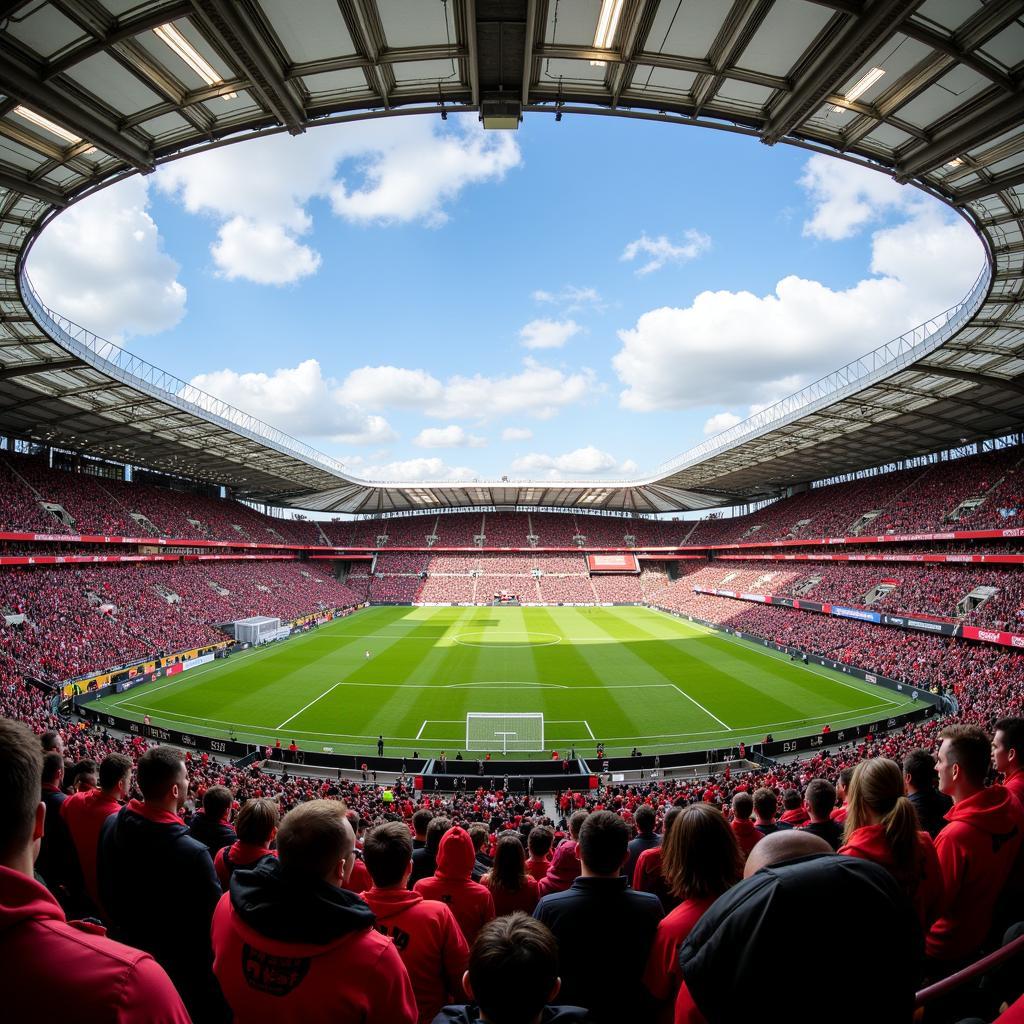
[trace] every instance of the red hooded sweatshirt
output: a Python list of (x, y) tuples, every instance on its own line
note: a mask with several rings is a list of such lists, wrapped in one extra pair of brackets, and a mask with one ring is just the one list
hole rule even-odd
[(60, 906), (44, 887), (24, 874), (0, 866), (0, 961), (4, 977), (3, 1014), (5, 1021), (38, 1021), (49, 1014), (44, 1007), (63, 1008), (58, 1015), (85, 1024), (190, 1024), (190, 1018), (166, 973), (149, 954), (107, 939), (102, 928), (82, 922), (68, 923)]
[(679, 950), (705, 911), (716, 901), (712, 898), (686, 899), (660, 921), (651, 949), (643, 980), (645, 985), (662, 1008), (657, 1020), (671, 1024), (676, 994), (682, 981), (682, 976), (679, 966)]
[(947, 910), (935, 921), (926, 938), (926, 951), (929, 958), (945, 961), (962, 960), (975, 952), (988, 932), (997, 901), (1010, 875), (1019, 852), (1024, 834), (1024, 812), (1004, 786), (992, 786), (956, 803), (945, 816), (948, 823), (934, 840), (948, 898)]
[(235, 1024), (415, 1024), (418, 1015), (409, 976), (393, 943), (375, 930), (373, 912), (355, 895), (323, 881), (294, 873), (275, 858), (264, 858), (254, 868), (234, 871), (229, 892), (223, 895), (214, 912), (212, 926), (213, 970), (233, 1014)]
[(495, 917), (495, 909), (490, 891), (484, 886), (471, 880), (471, 874), (475, 861), (475, 850), (472, 840), (463, 828), (455, 826), (442, 836), (437, 855), (437, 867), (434, 876), (420, 879), (412, 889), (425, 899), (440, 901), (448, 905), (460, 926), (467, 943), (471, 945), (482, 926)]
[(926, 932), (944, 910), (945, 890), (940, 866), (931, 836), (925, 831), (917, 831), (918, 842), (916, 864), (910, 874), (896, 865), (891, 848), (886, 840), (883, 825), (866, 825), (855, 830), (850, 837), (848, 842), (839, 849), (839, 853), (870, 860), (887, 868), (911, 897), (923, 928)]
[(526, 859), (525, 866), (527, 871), (536, 881), (540, 882), (546, 875), (551, 865), (551, 858), (546, 855), (541, 857), (530, 857)]
[(783, 824), (787, 824), (795, 828), (808, 824), (810, 820), (807, 810), (802, 807), (786, 810), (778, 820)]
[(120, 804), (115, 800), (109, 798), (99, 789), (72, 794), (60, 806), (60, 812), (75, 846), (87, 894), (96, 908), (101, 908), (97, 882), (97, 854), (100, 832), (107, 817), (120, 811)]
[(1024, 807), (1024, 768), (1006, 776), (1003, 783), (1004, 788), (1010, 792), (1016, 799), (1023, 809)]
[(246, 869), (250, 868), (265, 856), (277, 856), (276, 852), (257, 845), (244, 842), (239, 840), (234, 842), (230, 847), (223, 847), (217, 851), (214, 861), (214, 867), (221, 885), (225, 892), (228, 890), (231, 874), (239, 868)]
[(743, 853), (745, 859), (754, 847), (764, 836), (755, 826), (751, 820), (734, 819), (730, 824)]
[(674, 909), (679, 906), (680, 901), (670, 890), (663, 875), (661, 865), (662, 847), (658, 846), (643, 851), (637, 859), (631, 886), (637, 891), (650, 892), (657, 896), (666, 912)]
[(443, 903), (425, 899), (418, 893), (410, 891), (401, 885), (382, 888), (374, 886), (360, 894), (376, 916), (376, 929), (393, 940), (409, 974), (419, 1011), (419, 1024), (431, 1024), (443, 1005), (462, 999), (462, 977), (468, 963), (469, 947), (456, 920), (448, 906)]
[(582, 866), (577, 853), (578, 842), (567, 838), (555, 849), (548, 872), (539, 882), (539, 892), (540, 898), (549, 894), (567, 890), (575, 879), (581, 875)]

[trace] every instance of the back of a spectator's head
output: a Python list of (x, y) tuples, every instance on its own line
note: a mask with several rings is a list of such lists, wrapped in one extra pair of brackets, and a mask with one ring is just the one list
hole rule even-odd
[(373, 827), (365, 836), (363, 848), (363, 859), (376, 887), (386, 887), (403, 883), (411, 864), (412, 848), (412, 839), (406, 826), (399, 822), (390, 822)]
[(99, 768), (95, 760), (91, 759), (83, 759), (73, 765), (70, 773), (69, 784), (79, 791), (84, 791), (97, 788)]
[(737, 820), (744, 821), (749, 820), (753, 813), (754, 804), (752, 796), (747, 792), (739, 792), (734, 795), (732, 802), (732, 808), (734, 815)]
[(939, 734), (940, 744), (937, 768), (940, 780), (940, 788), (949, 793), (951, 786), (963, 780), (968, 786), (982, 787), (990, 766), (991, 742), (987, 734), (977, 726), (964, 724), (955, 724), (944, 727)]
[(203, 811), (208, 818), (215, 821), (220, 821), (228, 816), (234, 799), (231, 790), (224, 786), (216, 785), (207, 789), (203, 797)]
[(123, 782), (131, 778), (132, 762), (128, 756), (118, 753), (111, 753), (104, 758), (99, 767), (99, 787), (105, 791), (113, 791)]
[(595, 811), (587, 816), (580, 829), (579, 842), (579, 853), (585, 874), (600, 876), (613, 876), (618, 874), (627, 856), (630, 831), (624, 820), (611, 811)]
[(484, 925), (472, 946), (464, 982), (467, 994), (479, 1007), (482, 1014), (492, 1024), (528, 1024), (536, 1019), (545, 1005), (556, 998), (560, 985), (558, 974), (558, 947), (555, 937), (545, 925), (521, 912), (499, 917)]
[(43, 752), (37, 737), (26, 724), (0, 718), (0, 863), (6, 864), (23, 857), (25, 849), (42, 834), (41, 787)]
[(59, 786), (62, 777), (65, 770), (65, 764), (63, 755), (53, 750), (42, 755), (42, 782), (45, 784)]
[(785, 810), (794, 810), (800, 808), (802, 804), (802, 800), (799, 792), (793, 789), (788, 789), (783, 792), (783, 806)]
[(589, 815), (589, 812), (581, 809), (574, 812), (569, 819), (569, 828), (570, 836), (574, 839), (578, 839), (582, 828), (583, 824)]
[(41, 734), (40, 739), (41, 748), (44, 753), (51, 752), (55, 752), (63, 755), (64, 751), (64, 743), (60, 733), (54, 730), (48, 730)]
[(477, 822), (470, 825), (467, 831), (473, 844), (475, 852), (479, 853), (483, 848), (489, 837), (490, 833), (488, 827), (482, 823)]
[(931, 753), (923, 749), (915, 749), (904, 757), (902, 767), (904, 775), (914, 790), (926, 791), (934, 788), (937, 779), (935, 767), (935, 758)]
[(412, 823), (417, 838), (425, 838), (427, 828), (433, 816), (430, 810), (421, 808), (412, 814)]
[(138, 761), (136, 776), (137, 784), (145, 800), (151, 802), (168, 802), (178, 786), (177, 801), (179, 807), (183, 805), (187, 796), (188, 783), (183, 754), (170, 746), (158, 746), (150, 749)]
[(703, 802), (684, 807), (663, 842), (661, 861), (662, 873), (671, 891), (682, 900), (716, 898), (740, 879), (742, 867), (742, 855), (734, 832), (720, 811), (711, 805)]
[(654, 831), (656, 819), (656, 812), (649, 804), (642, 804), (636, 811), (634, 815), (634, 819), (638, 832), (642, 834), (649, 834)]
[(236, 833), (240, 842), (265, 847), (273, 837), (279, 824), (279, 810), (276, 802), (268, 798), (247, 799), (239, 811), (236, 822)]
[(442, 816), (437, 816), (432, 818), (428, 825), (426, 835), (426, 849), (436, 856), (443, 836), (452, 826), (452, 822), (449, 818)]
[(545, 855), (550, 851), (553, 840), (553, 833), (551, 829), (545, 826), (537, 826), (530, 831), (528, 839), (528, 846), (531, 855), (535, 857), (541, 857)]
[(767, 822), (774, 818), (778, 809), (778, 803), (776, 795), (771, 789), (765, 788), (758, 788), (753, 795), (753, 805), (758, 818), (763, 821)]
[(813, 779), (807, 785), (804, 797), (810, 814), (816, 818), (827, 818), (836, 805), (836, 791), (831, 783), (823, 779)]
[(300, 804), (286, 814), (282, 820), (277, 839), (278, 852), (282, 867), (293, 873), (309, 879), (325, 880), (340, 886), (350, 875), (354, 861), (355, 836), (345, 813), (345, 804), (339, 801), (322, 799)]
[(799, 829), (788, 829), (771, 833), (760, 840), (749, 853), (743, 872), (744, 878), (748, 878), (763, 868), (809, 856), (834, 852), (828, 842), (810, 832)]

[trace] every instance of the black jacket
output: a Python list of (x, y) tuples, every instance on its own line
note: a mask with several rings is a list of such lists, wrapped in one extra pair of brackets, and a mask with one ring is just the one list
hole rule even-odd
[(628, 843), (628, 858), (622, 872), (628, 881), (632, 882), (636, 862), (642, 852), (661, 845), (662, 837), (656, 833), (644, 834), (640, 833)]
[(237, 838), (234, 828), (225, 823), (213, 821), (200, 809), (192, 816), (188, 830), (190, 835), (207, 847), (212, 858), (222, 848), (235, 842)]
[[(542, 1012), (540, 1024), (594, 1024), (595, 1019), (586, 1008), (564, 1005), (546, 1006)], [(478, 1024), (480, 1018), (478, 1006), (470, 1004), (444, 1006), (431, 1024)]]
[[(691, 997), (709, 1024), (729, 1024), (751, 1018), (752, 993), (773, 992), (780, 976), (799, 966), (799, 1001), (789, 1007), (784, 1019), (797, 1020), (819, 1018), (833, 1024), (904, 1024), (912, 1019), (915, 991), (923, 962), (923, 934), (914, 909), (887, 868), (863, 859), (833, 854), (818, 854), (763, 868), (725, 893), (704, 913), (679, 951), (679, 965)], [(836, 989), (836, 944), (822, 941), (817, 925), (824, 923), (823, 914), (836, 924), (848, 976), (858, 982)]]
[(207, 848), (189, 835), (185, 824), (151, 820), (143, 814), (141, 802), (133, 801), (105, 821), (100, 836), (97, 869), (99, 892), (110, 921), (112, 938), (151, 953), (168, 972), (195, 1022), (223, 1019), (223, 1004), (212, 972), (211, 919), (222, 892)]
[(41, 796), (46, 808), (43, 837), (35, 864), (35, 871), (66, 909), (79, 909), (73, 906), (75, 896), (81, 892), (83, 885), (77, 856), (70, 833), (61, 814), (61, 806), (68, 797), (62, 791), (45, 789)]
[(913, 805), (917, 813), (921, 829), (927, 832), (934, 838), (947, 823), (944, 816), (952, 806), (952, 799), (933, 788), (926, 790), (921, 790), (909, 795), (909, 799)]
[(595, 1021), (610, 1024), (651, 1019), (646, 993), (641, 981), (657, 926), (663, 915), (662, 903), (652, 894), (629, 889), (625, 877), (609, 878), (577, 877), (568, 890), (544, 896), (532, 915), (551, 929), (558, 940), (562, 986), (559, 995), (567, 1004), (588, 1007)]
[(821, 823), (811, 822), (804, 826), (800, 830), (822, 838), (836, 851), (842, 843), (843, 827), (833, 820)]
[(411, 891), (416, 881), (433, 875), (436, 869), (436, 860), (435, 853), (425, 846), (421, 849), (414, 849), (412, 856), (412, 868), (407, 886)]

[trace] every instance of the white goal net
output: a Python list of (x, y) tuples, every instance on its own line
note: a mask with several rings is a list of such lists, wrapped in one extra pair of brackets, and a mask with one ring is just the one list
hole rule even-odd
[(544, 750), (544, 717), (542, 713), (466, 713), (466, 751), (495, 752), (535, 752)]
[(268, 642), (277, 638), (281, 631), (281, 618), (261, 617), (252, 617), (247, 619), (235, 620), (234, 625), (234, 634), (236, 642), (240, 644), (246, 643), (254, 645)]

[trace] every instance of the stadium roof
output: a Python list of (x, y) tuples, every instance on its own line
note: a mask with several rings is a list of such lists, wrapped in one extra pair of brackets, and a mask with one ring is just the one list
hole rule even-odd
[[(449, 506), (518, 504), (665, 511), (705, 507), (775, 494), (784, 486), (1020, 430), (1024, 418), (1024, 0), (537, 0), (0, 0), (0, 432), (226, 485), (242, 497), (327, 511), (370, 512)], [(358, 481), (335, 461), (147, 364), (44, 308), (23, 270), (34, 235), (61, 209), (105, 184), (200, 150), (268, 132), (300, 133), (319, 125), (403, 114), (437, 115), (441, 111), (479, 111), (487, 127), (514, 127), (520, 116), (611, 114), (743, 133), (770, 145), (783, 142), (869, 164), (948, 202), (975, 226), (990, 258), (971, 293), (956, 308), (636, 481), (421, 483)]]

